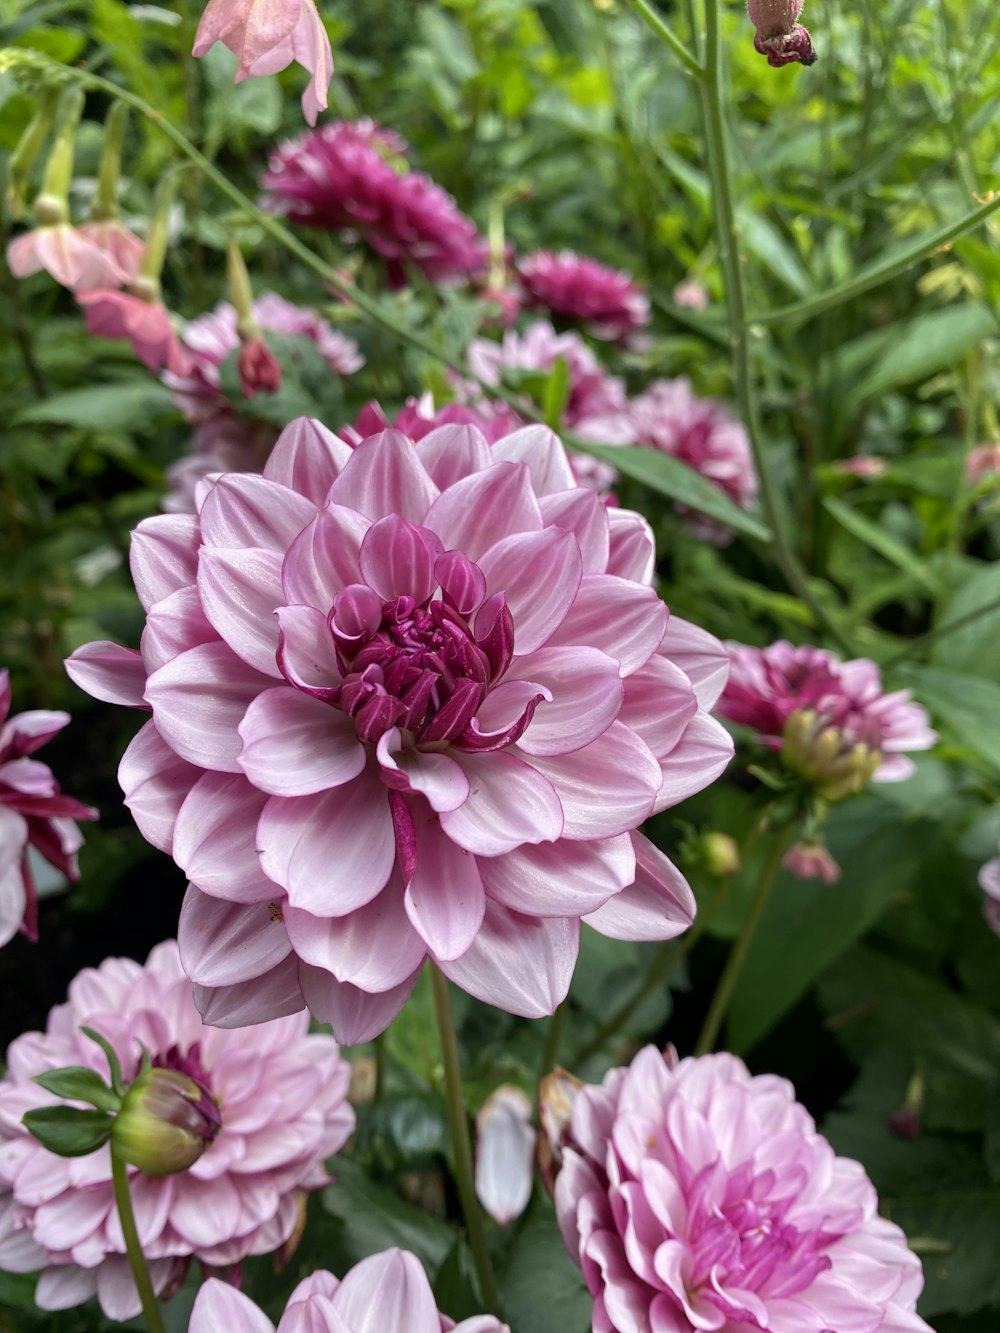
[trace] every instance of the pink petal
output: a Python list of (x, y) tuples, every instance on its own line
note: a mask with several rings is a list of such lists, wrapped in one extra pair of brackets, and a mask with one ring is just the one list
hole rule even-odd
[(328, 491), (351, 456), (351, 447), (319, 421), (311, 418), (299, 417), (290, 422), (282, 432), (272, 450), (263, 470), (265, 478), (283, 485), (313, 502), (318, 507), (324, 505)]
[(534, 1174), (535, 1132), (531, 1122), (532, 1112), (531, 1102), (519, 1087), (501, 1085), (486, 1099), (476, 1118), (475, 1189), (480, 1203), (498, 1224), (505, 1225), (522, 1213), (530, 1200)]
[(540, 503), (545, 526), (558, 526), (576, 536), (582, 553), (584, 573), (606, 573), (609, 552), (609, 530), (608, 511), (595, 492), (581, 486), (576, 486), (570, 490), (545, 496)]
[(655, 566), (655, 540), (650, 525), (641, 515), (629, 510), (614, 508), (609, 511), (610, 546), (607, 573), (620, 578), (648, 585), (652, 582)]
[(552, 692), (536, 681), (505, 678), (500, 684), (491, 689), (461, 739), (462, 748), (473, 753), (506, 748), (521, 737), (530, 723), (538, 704), (552, 702)]
[(678, 744), (666, 759), (663, 766), (663, 782), (654, 806), (655, 813), (674, 805), (709, 786), (728, 766), (734, 751), (733, 739), (722, 725), (705, 713), (699, 712), (692, 718)]
[(659, 651), (682, 670), (689, 677), (695, 690), (699, 706), (708, 711), (714, 706), (726, 685), (730, 667), (730, 656), (724, 645), (717, 639), (700, 628), (672, 614), (669, 620)]
[(664, 657), (656, 655), (626, 679), (624, 704), (619, 719), (635, 731), (661, 761), (673, 751), (691, 720), (699, 710), (693, 687), (684, 672)]
[(205, 546), (199, 554), (198, 590), (206, 616), (226, 643), (248, 664), (266, 675), (280, 677), (276, 663), (279, 627), (273, 611), (284, 602), (281, 578), (283, 553), (262, 549), (236, 549)]
[(655, 592), (634, 582), (605, 575), (585, 575), (582, 581), (575, 602), (549, 641), (549, 645), (587, 645), (601, 649), (618, 662), (622, 676), (629, 675), (650, 658), (661, 642), (668, 617), (667, 609)]
[(543, 525), (539, 505), (531, 488), (528, 470), (522, 465), (500, 462), (466, 477), (448, 488), (430, 508), (424, 521), (426, 526), (439, 535), (446, 549), (456, 549), (475, 562), (486, 551), (504, 538), (521, 533), (539, 532)]
[(204, 1181), (188, 1172), (178, 1177), (170, 1214), (171, 1227), (193, 1248), (217, 1244), (236, 1234), (241, 1212), (240, 1196), (231, 1178), (226, 1176)]
[[(0, 861), (0, 948), (16, 935), (24, 920), (27, 903), (27, 896), (21, 866), (21, 852), (23, 848), (23, 842), (20, 847), (12, 843), (7, 850), (9, 854)], [(10, 811), (0, 809), (0, 833), (7, 839), (12, 816), (21, 822), (26, 839), (27, 830), (23, 820)]]
[(244, 77), (265, 75), (284, 69), (292, 60), (304, 67), (312, 75), (302, 95), (301, 103), (304, 116), (309, 125), (315, 125), (319, 111), (326, 108), (328, 101), (327, 91), (333, 72), (332, 52), (326, 31), (312, 0), (302, 0), (297, 25), (290, 35), (271, 50), (263, 53), (245, 71), (243, 66), (237, 74), (236, 83)]
[(625, 695), (617, 661), (598, 649), (586, 647), (549, 646), (516, 660), (506, 674), (505, 683), (519, 677), (543, 686), (551, 693), (551, 702), (541, 702), (519, 741), (520, 748), (530, 755), (556, 755), (583, 748), (606, 730), (619, 714)]
[(561, 441), (549, 428), (539, 425), (529, 425), (507, 435), (492, 445), (493, 458), (523, 463), (528, 466), (533, 490), (536, 495), (543, 496), (573, 488), (576, 481)]
[(193, 515), (169, 514), (143, 519), (131, 534), (130, 564), (133, 581), (140, 600), (147, 611), (154, 604), (181, 588), (195, 583), (197, 568), (198, 536), (197, 521)]
[(284, 486), (253, 473), (228, 473), (219, 479), (205, 500), (199, 517), (202, 540), (208, 546), (228, 548), (260, 548), (284, 553), (298, 535), (315, 517), (317, 507), (308, 500)]
[(533, 757), (533, 765), (550, 780), (558, 795), (565, 814), (564, 837), (585, 840), (608, 837), (633, 830), (651, 813), (662, 781), (660, 766), (645, 744), (626, 725), (616, 721), (597, 739), (581, 750), (557, 757)]
[(440, 814), (441, 825), (448, 837), (469, 852), (488, 857), (508, 852), (523, 844), (552, 841), (560, 837), (563, 827), (563, 812), (552, 785), (532, 767), (512, 754), (502, 752), (474, 755), (454, 751), (454, 757), (463, 769), (470, 783), (470, 795), (460, 808)]
[(276, 615), (280, 629), (277, 659), (281, 671), (290, 682), (300, 689), (324, 699), (331, 699), (330, 692), (340, 684), (342, 679), (336, 653), (336, 647), (325, 615), (311, 606), (295, 606), (278, 607)]
[(330, 1022), (336, 1040), (346, 1047), (370, 1041), (388, 1027), (407, 1001), (419, 976), (419, 968), (401, 985), (382, 993), (370, 994), (350, 984), (338, 982), (326, 971), (301, 963), (299, 967), (302, 988), (308, 1007), (318, 1022)]
[(607, 901), (600, 909), (584, 917), (585, 921), (604, 935), (620, 940), (661, 940), (673, 938), (688, 928), (694, 920), (696, 904), (688, 883), (669, 859), (642, 834), (632, 833), (632, 840), (636, 855), (636, 876), (633, 884)]
[(365, 535), (360, 553), (362, 579), (386, 602), (400, 596), (410, 596), (420, 604), (427, 599), (436, 585), (434, 566), (440, 551), (440, 543), (431, 542), (433, 534), (395, 515), (390, 515), (373, 524)]
[(353, 720), (335, 708), (293, 688), (281, 686), (263, 692), (251, 702), (238, 729), (244, 745), (238, 757), (241, 767), (255, 787), (276, 796), (303, 796), (341, 786), (358, 776), (366, 765), (366, 752), (356, 738)]
[(256, 979), (281, 963), (291, 951), (291, 945), (280, 918), (264, 903), (247, 905), (222, 901), (206, 895), (192, 885), (188, 889), (181, 908), (178, 930), (178, 943), (182, 965), (192, 981), (204, 986), (226, 986)]
[(487, 896), (502, 905), (525, 915), (537, 917), (578, 917), (594, 911), (634, 881), (636, 860), (629, 834), (621, 834), (616, 837), (588, 842), (575, 842), (564, 839), (554, 843), (519, 848), (502, 856), (481, 859), (479, 866)]
[(188, 585), (158, 601), (149, 609), (140, 642), (141, 654), (148, 675), (185, 651), (203, 643), (218, 641), (219, 635), (205, 615), (196, 585)]
[(173, 840), (173, 855), (178, 865), (199, 888), (213, 896), (240, 903), (261, 903), (280, 895), (274, 883), (262, 872), (256, 850), (256, 826), (268, 797), (254, 789), (242, 774), (204, 773), (191, 789), (177, 816)]
[(64, 1264), (44, 1269), (40, 1275), (35, 1292), (35, 1302), (40, 1310), (53, 1311), (68, 1309), (84, 1304), (96, 1295), (97, 1284), (94, 1270), (83, 1269), (74, 1264)]
[(360, 546), (371, 521), (351, 509), (331, 504), (319, 512), (288, 549), (282, 569), (282, 583), (286, 602), (315, 607), (326, 615), (332, 606), (335, 594), (345, 587), (361, 582)]
[(357, 448), (329, 492), (330, 501), (356, 510), (373, 521), (391, 514), (395, 514), (419, 524), (438, 495), (438, 491), (420, 461), (412, 443), (399, 431), (387, 430), (364, 440)]
[(182, 804), (191, 788), (201, 775), (201, 770), (182, 759), (164, 742), (153, 721), (149, 721), (138, 732), (123, 754), (118, 771), (118, 779), (124, 794), (124, 803), (131, 813), (141, 834), (155, 847), (169, 853), (172, 847), (175, 822)]
[(146, 672), (140, 653), (108, 641), (95, 641), (78, 648), (65, 662), (66, 672), (75, 684), (93, 697), (103, 701), (138, 708), (145, 708), (144, 695)]
[(438, 812), (454, 810), (465, 802), (469, 794), (469, 781), (460, 764), (446, 754), (403, 748), (399, 729), (393, 728), (383, 734), (378, 743), (376, 753), (382, 769), (382, 780), (390, 789), (420, 794), (426, 798), (432, 809)]
[(387, 882), (395, 860), (395, 837), (385, 789), (369, 773), (344, 786), (314, 795), (287, 798), (271, 797), (258, 824), (257, 842), (262, 866), (269, 877), (286, 889), (291, 904), (319, 916), (343, 916), (371, 901)]
[(300, 1012), (306, 1006), (299, 980), (299, 964), (294, 954), (289, 954), (282, 962), (265, 974), (252, 980), (221, 987), (194, 986), (193, 999), (205, 1025), (229, 1029), (251, 1026)]
[(407, 1251), (391, 1249), (360, 1262), (346, 1274), (331, 1300), (331, 1307), (352, 1333), (440, 1333), (441, 1323), (428, 1279), (418, 1259)]
[(513, 617), (515, 632), (514, 649), (518, 655), (531, 653), (553, 638), (573, 605), (581, 585), (582, 561), (576, 538), (558, 528), (549, 528), (539, 532), (514, 535), (494, 544), (478, 561), (486, 577), (488, 594), (502, 593)]
[(441, 963), (441, 970), (453, 981), (477, 999), (523, 1017), (536, 1018), (552, 1014), (568, 991), (579, 947), (579, 924), (577, 920), (562, 918), (537, 919), (521, 915), (489, 901), (483, 925), (469, 950), (459, 960)]
[(437, 959), (450, 960), (460, 957), (470, 946), (482, 923), (485, 911), (485, 894), (476, 858), (464, 851), (446, 836), (435, 818), (415, 820), (416, 832), (416, 869), (405, 892), (405, 909), (413, 926), (426, 943), (428, 949)]
[(446, 424), (429, 431), (415, 446), (421, 462), (436, 485), (443, 492), (467, 476), (484, 471), (493, 461), (488, 443), (480, 430), (470, 425)]
[[(210, 1277), (200, 1288), (191, 1312), (188, 1333), (245, 1333), (275, 1333), (275, 1326), (249, 1298), (228, 1283)], [(224, 0), (214, 0), (217, 5)]]

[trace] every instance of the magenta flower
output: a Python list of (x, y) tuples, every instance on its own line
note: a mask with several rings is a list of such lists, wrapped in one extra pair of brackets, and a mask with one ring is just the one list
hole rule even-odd
[(152, 372), (165, 368), (175, 375), (186, 375), (191, 364), (175, 333), (170, 313), (162, 302), (119, 291), (100, 290), (77, 294), (84, 311), (87, 330), (95, 337), (131, 341), (136, 357)]
[[(331, 1037), (310, 1034), (304, 1014), (234, 1033), (202, 1026), (173, 940), (155, 947), (144, 967), (128, 959), (107, 959), (98, 969), (84, 969), (70, 985), (68, 1002), (51, 1010), (46, 1033), (25, 1033), (11, 1044), (0, 1089), (0, 1268), (11, 1273), (42, 1270), (34, 1300), (44, 1310), (68, 1309), (96, 1296), (109, 1319), (129, 1319), (140, 1312), (113, 1200), (108, 1146), (84, 1158), (59, 1158), (41, 1146), (20, 1123), (25, 1111), (52, 1104), (55, 1098), (33, 1081), (35, 1075), (66, 1066), (88, 1066), (108, 1078), (107, 1058), (78, 1028), (89, 1025), (115, 1048), (127, 1082), (137, 1075), (144, 1045), (156, 1065), (192, 1076), (215, 1103), (222, 1123), (209, 1146), (187, 1171), (164, 1177), (131, 1171), (131, 1188), (138, 1228), (157, 1291), (176, 1290), (192, 1257), (214, 1269), (232, 1268), (247, 1256), (275, 1251), (295, 1234), (304, 1192), (328, 1183), (322, 1161), (341, 1147), (353, 1131), (354, 1117), (346, 1098), (350, 1070)], [(245, 947), (235, 935), (231, 947)]]
[[(684, 462), (744, 509), (752, 507), (758, 491), (758, 479), (746, 431), (742, 425), (732, 420), (721, 403), (697, 397), (686, 378), (657, 380), (630, 402), (630, 414), (636, 443), (657, 449)], [(721, 545), (731, 540), (731, 534), (717, 522), (688, 514), (687, 523), (698, 536)]]
[(795, 843), (784, 856), (783, 865), (798, 878), (805, 880), (817, 879), (829, 885), (839, 882), (841, 871), (840, 867), (828, 850), (822, 843), (811, 841)]
[(62, 793), (48, 766), (31, 756), (71, 721), (66, 712), (36, 710), (10, 716), (11, 694), (8, 670), (0, 670), (0, 947), (8, 942), (19, 929), (31, 939), (37, 940), (37, 898), (29, 858), (30, 846), (72, 882), (79, 878), (76, 854), (84, 841), (74, 821), (98, 819), (98, 811)]
[(757, 739), (772, 749), (782, 751), (789, 722), (795, 714), (797, 724), (806, 716), (814, 729), (833, 729), (845, 744), (861, 746), (878, 761), (872, 779), (877, 782), (898, 781), (910, 776), (914, 766), (907, 753), (931, 748), (938, 741), (922, 706), (912, 701), (909, 690), (885, 694), (878, 666), (865, 658), (842, 662), (825, 650), (778, 641), (764, 649), (730, 643), (732, 665), (729, 680), (718, 707), (724, 717), (756, 730)]
[[(406, 150), (405, 141), (369, 121), (333, 122), (282, 145), (270, 157), (268, 171), (263, 175), (264, 203), (272, 212), (308, 226), (337, 232), (349, 239), (360, 237), (384, 260), (390, 284), (395, 287), (406, 285), (408, 264), (417, 267), (429, 282), (441, 284), (465, 279), (483, 270), (488, 251), (473, 222), (459, 211), (452, 197), (421, 173), (407, 170), (399, 158)], [(392, 154), (400, 166), (386, 160)]]
[(378, 402), (372, 401), (363, 408), (354, 426), (343, 429), (342, 434), (352, 446), (360, 443), (366, 437), (392, 427), (416, 442), (442, 425), (469, 425), (479, 429), (490, 443), (495, 442), (525, 424), (515, 412), (502, 403), (483, 400), (474, 406), (462, 403), (450, 403), (440, 408), (436, 407), (431, 393), (425, 393), (419, 398), (410, 397), (391, 422)]
[(45, 270), (60, 284), (78, 294), (119, 287), (131, 277), (117, 260), (111, 250), (99, 244), (82, 228), (76, 228), (68, 222), (41, 225), (9, 242), (6, 253), (7, 262), (11, 272), (16, 278), (23, 278)]
[(983, 865), (979, 873), (979, 884), (984, 894), (983, 911), (986, 921), (994, 932), (1000, 935), (1000, 855)]
[(577, 1095), (554, 1197), (563, 1236), (594, 1297), (594, 1333), (693, 1333), (697, 1330), (796, 1333), (933, 1333), (914, 1310), (923, 1284), (920, 1261), (907, 1247), (902, 1230), (878, 1215), (876, 1192), (858, 1162), (837, 1157), (785, 1080), (769, 1075), (752, 1077), (742, 1062), (726, 1053), (674, 1062), (647, 1046), (627, 1068), (611, 1070), (601, 1086), (584, 1086)]
[(333, 58), (329, 39), (313, 0), (209, 0), (198, 27), (192, 52), (195, 57), (202, 57), (219, 40), (238, 57), (239, 63), (235, 81), (239, 83), (250, 77), (271, 75), (284, 69), (294, 61), (312, 75), (302, 97), (303, 114), (310, 125), (314, 125), (319, 111), (327, 106), (329, 85), (333, 72)]
[(511, 1333), (507, 1326), (491, 1316), (475, 1316), (458, 1323), (439, 1313), (426, 1274), (414, 1254), (394, 1248), (361, 1261), (340, 1280), (327, 1271), (315, 1272), (294, 1289), (277, 1329), (258, 1307), (243, 1294), (216, 1279), (211, 1279), (200, 1289), (192, 1313), (188, 1333), (306, 1333)]
[(765, 55), (771, 67), (781, 67), (790, 63), (800, 63), (808, 66), (815, 63), (816, 57), (808, 30), (797, 22), (803, 8), (803, 0), (747, 0), (747, 13), (755, 27), (754, 47), (759, 53)]
[(350, 1043), (382, 1031), (405, 1001), (427, 956), (475, 997), (528, 1017), (551, 1013), (566, 993), (576, 959), (580, 918), (614, 938), (669, 938), (689, 924), (695, 905), (680, 873), (636, 829), (644, 819), (708, 785), (728, 764), (732, 742), (707, 713), (726, 680), (725, 650), (707, 634), (669, 615), (651, 587), (654, 551), (648, 525), (636, 513), (606, 509), (592, 492), (576, 487), (561, 444), (545, 427), (526, 428), (492, 445), (471, 426), (443, 426), (415, 443), (390, 429), (352, 449), (317, 423), (302, 419), (285, 429), (261, 476), (229, 475), (201, 488), (199, 515), (151, 517), (133, 535), (133, 574), (148, 615), (140, 653), (97, 643), (79, 650), (67, 664), (73, 680), (98, 697), (152, 711), (119, 770), (127, 801), (147, 839), (172, 854), (195, 886), (181, 928), (181, 952), (208, 1022), (257, 1022), (306, 1004)]
[(545, 309), (560, 317), (578, 322), (596, 338), (619, 339), (650, 323), (649, 299), (628, 274), (610, 268), (592, 259), (564, 249), (560, 252), (538, 251), (518, 260), (517, 269), (525, 305)]

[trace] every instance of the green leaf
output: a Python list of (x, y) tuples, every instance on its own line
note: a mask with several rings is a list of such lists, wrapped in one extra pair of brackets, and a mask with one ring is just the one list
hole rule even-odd
[(351, 1263), (393, 1246), (412, 1251), (419, 1257), (433, 1277), (444, 1261), (454, 1242), (455, 1233), (447, 1224), (412, 1206), (391, 1190), (373, 1181), (359, 1164), (337, 1156), (328, 1164), (335, 1181), (322, 1195), (323, 1206), (327, 1213), (343, 1222), (345, 1229), (343, 1243)]
[(625, 446), (606, 446), (572, 439), (567, 442), (569, 448), (600, 459), (619, 471), (684, 505), (718, 521), (734, 531), (764, 542), (771, 541), (770, 531), (760, 520), (742, 509), (696, 471), (677, 459), (656, 450)]
[(926, 1318), (947, 1311), (970, 1314), (988, 1305), (1000, 1304), (1000, 1266), (997, 1262), (997, 1238), (1000, 1234), (1000, 1190), (971, 1189), (937, 1194), (933, 1196), (883, 1201), (883, 1211), (907, 1233), (910, 1246), (920, 1255), (924, 1266), (925, 1288), (917, 1309)]
[(58, 394), (23, 409), (15, 418), (13, 424), (38, 423), (60, 424), (86, 430), (140, 429), (154, 419), (173, 410), (169, 393), (163, 385), (154, 380), (147, 381), (95, 385)]
[(895, 672), (904, 684), (911, 686), (917, 699), (928, 707), (939, 721), (943, 722), (959, 742), (983, 758), (995, 769), (1000, 771), (1000, 685), (990, 680), (937, 667), (913, 664), (900, 664)]
[(569, 1257), (550, 1204), (536, 1197), (512, 1248), (508, 1264), (501, 1281), (501, 1297), (504, 1316), (518, 1333), (590, 1333), (593, 1303), (579, 1270)]
[(956, 591), (942, 606), (936, 623), (944, 628), (984, 608), (989, 610), (955, 629), (944, 633), (934, 642), (931, 652), (932, 662), (943, 667), (996, 681), (1000, 679), (1000, 563), (985, 564), (969, 561), (963, 570), (961, 582)]
[(823, 507), (843, 528), (923, 586), (928, 592), (935, 593), (937, 589), (937, 582), (925, 564), (901, 542), (871, 520), (837, 499), (829, 496), (822, 499)]
[(120, 1106), (120, 1099), (97, 1072), (88, 1068), (74, 1066), (51, 1071), (34, 1077), (34, 1081), (60, 1098), (72, 1101), (84, 1101), (103, 1111), (117, 1111)]
[(72, 1157), (88, 1155), (103, 1145), (109, 1139), (113, 1120), (104, 1111), (84, 1110), (66, 1106), (41, 1107), (24, 1114), (23, 1123), (29, 1131), (45, 1148), (59, 1156)]
[(856, 401), (880, 394), (899, 385), (923, 381), (942, 370), (955, 366), (965, 354), (997, 330), (996, 315), (982, 302), (969, 302), (917, 316), (895, 327), (894, 335), (886, 345), (886, 350), (860, 384), (852, 390), (851, 396)]
[(460, 1321), (483, 1312), (473, 1259), (468, 1243), (461, 1237), (457, 1237), (436, 1278), (433, 1287), (436, 1303), (441, 1311), (454, 1320)]

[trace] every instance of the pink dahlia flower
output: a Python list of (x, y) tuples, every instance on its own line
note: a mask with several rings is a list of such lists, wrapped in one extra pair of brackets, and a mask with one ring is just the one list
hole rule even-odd
[[(742, 425), (732, 420), (721, 403), (697, 397), (686, 377), (673, 380), (656, 380), (630, 403), (630, 415), (636, 443), (657, 449), (684, 462), (744, 509), (752, 507), (758, 491), (758, 479), (746, 431)], [(716, 522), (689, 515), (688, 523), (698, 535), (717, 544), (730, 541), (730, 534)]]
[(488, 251), (473, 222), (459, 211), (453, 198), (422, 173), (401, 169), (386, 159), (389, 153), (398, 158), (407, 148), (403, 141), (369, 121), (332, 122), (278, 148), (270, 157), (268, 171), (263, 175), (264, 203), (272, 212), (303, 224), (363, 239), (385, 262), (390, 285), (400, 287), (406, 284), (408, 264), (417, 267), (431, 284), (459, 281), (483, 270)]
[(971, 450), (967, 456), (965, 466), (966, 480), (973, 484), (980, 482), (986, 477), (1000, 472), (1000, 444), (982, 444)]
[(28, 1133), (20, 1121), (26, 1112), (57, 1100), (33, 1081), (35, 1075), (66, 1066), (87, 1066), (108, 1078), (106, 1055), (78, 1030), (87, 1025), (102, 1034), (116, 1050), (126, 1082), (136, 1077), (145, 1046), (155, 1065), (179, 1071), (197, 1080), (217, 1105), (222, 1124), (206, 1151), (186, 1172), (156, 1177), (129, 1169), (138, 1229), (157, 1292), (178, 1287), (192, 1256), (214, 1269), (235, 1266), (246, 1256), (274, 1251), (294, 1236), (305, 1191), (328, 1183), (322, 1161), (341, 1147), (353, 1130), (354, 1116), (346, 1098), (350, 1070), (330, 1036), (310, 1035), (305, 1015), (288, 1017), (242, 1032), (203, 1027), (173, 940), (155, 947), (144, 967), (128, 959), (108, 959), (97, 969), (84, 969), (70, 985), (68, 1002), (51, 1010), (46, 1032), (25, 1033), (11, 1044), (0, 1089), (0, 1268), (11, 1273), (42, 1270), (35, 1297), (40, 1309), (55, 1310), (76, 1306), (96, 1295), (107, 1317), (127, 1320), (140, 1312), (113, 1200), (109, 1147), (82, 1158), (55, 1157)]
[(271, 75), (296, 62), (309, 72), (311, 77), (302, 97), (303, 114), (310, 125), (314, 125), (319, 111), (327, 107), (329, 85), (333, 72), (333, 56), (328, 36), (313, 0), (209, 0), (198, 27), (192, 53), (196, 57), (204, 56), (217, 41), (222, 41), (239, 59), (235, 82), (239, 83), (250, 77)]
[(191, 364), (175, 333), (170, 313), (162, 302), (119, 291), (99, 290), (78, 293), (78, 301), (83, 306), (87, 331), (96, 337), (131, 341), (136, 357), (151, 371), (156, 372), (164, 368), (176, 375), (187, 375)]
[(68, 712), (34, 710), (9, 717), (11, 694), (8, 671), (0, 669), (0, 947), (8, 942), (19, 929), (33, 940), (37, 939), (37, 897), (29, 860), (29, 848), (33, 848), (72, 882), (78, 879), (77, 853), (83, 840), (75, 821), (98, 819), (97, 811), (62, 793), (48, 766), (31, 756), (71, 721)]
[(766, 648), (729, 644), (732, 664), (729, 679), (718, 707), (722, 716), (756, 730), (758, 740), (775, 750), (782, 750), (786, 726), (794, 714), (810, 713), (821, 727), (833, 728), (848, 742), (861, 745), (881, 759), (872, 779), (879, 782), (904, 780), (914, 771), (907, 753), (931, 748), (938, 741), (922, 706), (912, 701), (909, 690), (885, 693), (878, 667), (866, 658), (842, 662), (826, 650), (779, 641)]
[(78, 294), (120, 287), (131, 276), (119, 263), (110, 250), (102, 246), (83, 229), (66, 222), (52, 225), (42, 225), (15, 238), (7, 246), (6, 257), (11, 273), (18, 278), (23, 278), (45, 270), (60, 284)]
[(427, 956), (475, 997), (528, 1017), (551, 1013), (567, 992), (577, 954), (580, 918), (614, 938), (668, 938), (686, 928), (695, 909), (688, 886), (670, 862), (636, 830), (644, 819), (708, 785), (728, 764), (732, 742), (708, 713), (726, 680), (725, 650), (709, 635), (669, 615), (651, 587), (653, 548), (649, 527), (637, 513), (607, 510), (593, 493), (576, 486), (560, 441), (544, 427), (525, 428), (492, 445), (472, 426), (443, 426), (416, 442), (390, 429), (351, 448), (316, 422), (300, 419), (284, 431), (261, 476), (231, 474), (200, 488), (198, 516), (165, 515), (145, 520), (133, 535), (133, 576), (148, 615), (140, 652), (100, 643), (82, 648), (67, 663), (72, 679), (98, 697), (148, 710), (153, 714), (124, 756), (119, 776), (141, 831), (185, 870), (194, 885), (180, 927), (181, 951), (207, 1021), (238, 1025), (308, 1006), (347, 1042), (364, 1040), (386, 1027), (405, 1001)]
[(766, 56), (771, 67), (781, 67), (790, 63), (800, 63), (807, 66), (815, 63), (816, 57), (808, 30), (797, 22), (803, 8), (803, 0), (747, 0), (747, 13), (755, 27), (754, 47), (757, 51)]
[(649, 299), (628, 274), (610, 268), (593, 259), (564, 250), (560, 252), (540, 251), (519, 259), (517, 269), (525, 305), (546, 309), (557, 316), (578, 322), (597, 338), (620, 339), (650, 323)]
[(752, 1077), (742, 1062), (726, 1053), (674, 1062), (647, 1046), (627, 1068), (611, 1070), (602, 1084), (579, 1090), (554, 1194), (562, 1234), (594, 1297), (594, 1333), (695, 1333), (700, 1330), (722, 1333), (933, 1333), (914, 1310), (923, 1284), (921, 1266), (898, 1227), (878, 1216), (876, 1192), (858, 1162), (836, 1156), (785, 1080), (772, 1076)]
[(510, 1333), (510, 1329), (491, 1316), (475, 1316), (458, 1323), (439, 1313), (425, 1271), (414, 1254), (394, 1248), (361, 1261), (340, 1280), (327, 1271), (318, 1271), (299, 1284), (293, 1292), (277, 1328), (253, 1302), (231, 1286), (212, 1278), (202, 1286), (193, 1308), (188, 1333), (298, 1333)]
[(494, 403), (484, 400), (474, 406), (461, 403), (451, 403), (439, 408), (435, 406), (432, 394), (426, 393), (419, 398), (409, 398), (391, 422), (379, 404), (373, 400), (362, 409), (354, 426), (345, 428), (342, 433), (351, 445), (356, 445), (369, 435), (375, 434), (391, 426), (416, 441), (443, 425), (467, 425), (477, 427), (491, 444), (525, 424), (513, 410), (500, 403)]
[(983, 865), (979, 874), (979, 884), (984, 894), (983, 911), (986, 921), (995, 932), (1000, 936), (1000, 856)]

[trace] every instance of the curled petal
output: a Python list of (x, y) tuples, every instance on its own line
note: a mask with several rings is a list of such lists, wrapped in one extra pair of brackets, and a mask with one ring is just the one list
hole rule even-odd
[(636, 858), (635, 880), (630, 886), (608, 900), (600, 909), (584, 917), (585, 921), (604, 935), (621, 940), (667, 940), (681, 933), (692, 924), (697, 909), (689, 884), (669, 859), (642, 834), (632, 833), (631, 838)]

